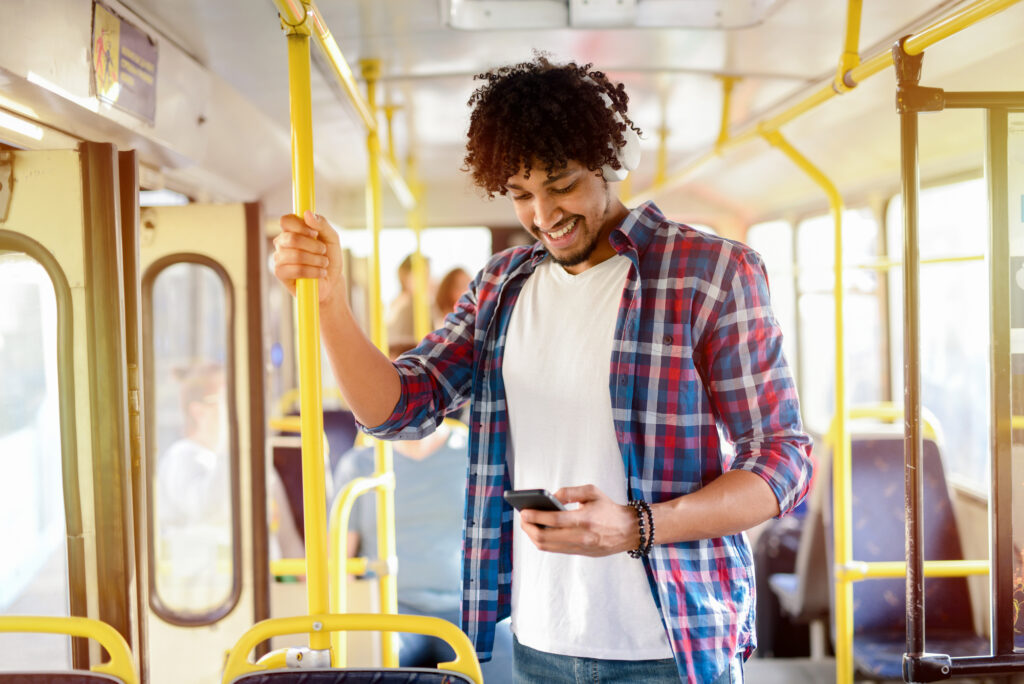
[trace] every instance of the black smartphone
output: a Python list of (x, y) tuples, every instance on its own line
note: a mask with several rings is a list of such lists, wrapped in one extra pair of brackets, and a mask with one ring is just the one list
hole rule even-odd
[(567, 510), (563, 504), (545, 489), (524, 489), (522, 490), (506, 490), (503, 495), (508, 503), (518, 510), (530, 509), (548, 511), (562, 511)]

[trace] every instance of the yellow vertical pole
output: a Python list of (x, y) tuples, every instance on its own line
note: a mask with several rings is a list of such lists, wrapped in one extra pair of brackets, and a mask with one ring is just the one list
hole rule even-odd
[(762, 128), (759, 133), (772, 145), (784, 153), (826, 192), (834, 222), (834, 293), (835, 305), (834, 318), (836, 343), (835, 352), (835, 411), (832, 473), (833, 481), (834, 555), (835, 560), (836, 678), (837, 684), (852, 684), (853, 676), (852, 644), (853, 638), (853, 613), (852, 582), (844, 571), (852, 561), (851, 462), (851, 448), (847, 422), (845, 374), (844, 323), (843, 316), (844, 296), (842, 226), (842, 199), (835, 185), (777, 131)]
[(715, 152), (720, 153), (722, 146), (729, 140), (729, 122), (731, 114), (731, 101), (732, 91), (735, 84), (739, 79), (733, 76), (719, 76), (722, 86), (723, 101), (722, 106), (719, 133), (715, 143)]
[[(325, 483), (322, 434), (323, 430), (319, 333), (319, 311), (318, 282), (314, 279), (298, 279), (297, 286), (299, 378), (303, 493), (308, 609), (310, 614), (328, 613), (329, 607), (327, 577)], [(310, 71), (310, 33), (307, 23), (308, 7), (304, 4), (307, 14), (299, 25), (286, 25), (288, 48), (293, 184), (293, 211), (300, 216), (315, 209)], [(328, 633), (315, 632), (310, 634), (310, 649), (324, 651), (331, 647)]]
[[(379, 136), (376, 130), (368, 132), (367, 147), (369, 161), (366, 206), (367, 224), (372, 229), (373, 245), (371, 288), (371, 319), (372, 323), (371, 340), (387, 354), (387, 332), (384, 324), (380, 296), (381, 182), (380, 169), (381, 153)], [(396, 581), (397, 563), (395, 542), (394, 491), (391, 486), (379, 486), (377, 490), (377, 517), (378, 557), (386, 562), (386, 569), (380, 569), (379, 576), (380, 612), (387, 614), (397, 614), (397, 585)], [(366, 82), (367, 102), (371, 111), (376, 112), (376, 88), (380, 69), (379, 60), (361, 60), (362, 74)], [(386, 667), (398, 667), (397, 638), (393, 632), (381, 632), (382, 664)], [(390, 443), (379, 439), (375, 446), (376, 470), (377, 474), (393, 472), (393, 456)]]
[(657, 160), (654, 183), (657, 185), (663, 184), (667, 178), (667, 160), (668, 156), (667, 147), (669, 132), (667, 125), (663, 125), (659, 129), (659, 144), (657, 154)]
[(427, 295), (429, 291), (428, 272), (426, 261), (422, 254), (422, 234), (423, 230), (422, 209), (422, 185), (419, 179), (416, 158), (411, 152), (407, 159), (406, 178), (415, 200), (415, 205), (407, 214), (407, 220), (414, 233), (415, 239), (415, 250), (412, 264), (415, 287), (413, 293), (414, 334), (418, 341), (431, 331), (430, 307)]

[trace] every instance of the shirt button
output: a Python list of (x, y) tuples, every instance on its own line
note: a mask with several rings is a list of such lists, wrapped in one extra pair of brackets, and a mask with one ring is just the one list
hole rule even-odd
[(620, 385), (626, 385), (627, 383), (627, 379), (625, 376), (621, 376), (619, 382)]
[(671, 344), (673, 340), (672, 336), (670, 335), (666, 335), (663, 339), (664, 344)]

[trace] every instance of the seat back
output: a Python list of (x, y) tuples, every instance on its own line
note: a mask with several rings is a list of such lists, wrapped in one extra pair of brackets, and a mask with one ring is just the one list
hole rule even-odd
[(0, 616), (0, 632), (20, 633), (57, 634), (90, 638), (99, 642), (111, 657), (107, 663), (93, 666), (90, 671), (75, 670), (62, 672), (44, 671), (22, 672), (0, 672), (0, 680), (13, 684), (138, 684), (130, 649), (124, 638), (111, 626), (99, 621), (79, 617), (29, 616)]
[[(852, 531), (852, 559), (858, 561), (905, 561), (904, 444), (902, 433), (854, 434), (851, 447)], [(933, 439), (925, 439), (921, 463), (923, 486), (923, 549), (926, 560), (963, 560), (962, 547), (938, 445)], [(905, 579), (867, 579), (853, 585), (854, 633), (905, 633)], [(926, 631), (974, 631), (970, 596), (965, 578), (936, 578), (925, 579)], [(831, 475), (829, 475), (823, 520), (829, 569), (834, 567)], [(834, 605), (834, 584), (830, 596)]]
[(828, 571), (825, 548), (824, 501), (823, 489), (828, 487), (819, 474), (808, 498), (808, 506), (801, 531), (794, 571), (797, 577), (794, 618), (803, 621), (808, 621), (827, 616), (829, 611), (829, 591), (831, 575)]
[[(332, 684), (336, 682), (432, 684), (483, 684), (482, 674), (472, 645), (465, 633), (452, 623), (433, 617), (411, 615), (346, 613), (342, 614), (325, 614), (269, 619), (256, 624), (241, 637), (229, 654), (222, 684)], [(288, 634), (332, 633), (339, 631), (362, 631), (405, 632), (431, 635), (445, 641), (455, 653), (454, 661), (437, 664), (437, 669), (413, 668), (338, 668), (302, 667), (303, 662), (314, 662), (299, 649), (280, 649), (267, 654), (254, 664), (248, 658), (258, 644), (272, 637)]]

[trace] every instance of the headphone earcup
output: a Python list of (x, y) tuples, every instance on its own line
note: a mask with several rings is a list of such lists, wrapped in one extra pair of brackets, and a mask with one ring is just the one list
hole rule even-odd
[[(638, 167), (640, 159), (640, 139), (636, 132), (627, 125), (623, 133), (625, 144), (616, 150), (616, 157), (620, 164), (620, 168), (616, 169), (609, 165), (602, 166), (602, 175), (605, 180), (611, 182), (624, 181), (630, 172)], [(622, 121), (621, 116), (616, 113), (616, 120)]]

